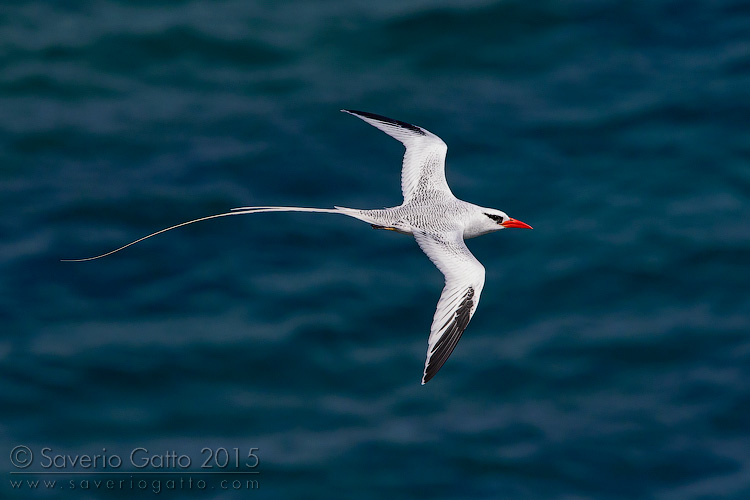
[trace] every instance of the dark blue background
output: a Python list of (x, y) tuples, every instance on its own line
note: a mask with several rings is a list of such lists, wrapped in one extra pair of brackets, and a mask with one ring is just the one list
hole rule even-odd
[[(750, 499), (750, 9), (741, 1), (328, 1), (6, 2), (0, 11), (0, 450), (4, 498), (148, 498), (149, 492), (12, 489), (9, 453), (17, 444), (67, 454), (127, 453), (140, 445), (159, 455), (173, 449), (201, 464), (201, 447), (259, 448), (258, 491), (178, 491), (171, 497), (355, 499)], [(220, 219), (176, 230), (99, 261), (72, 265), (58, 259), (93, 256), (167, 225), (245, 205), (349, 206), (373, 209), (400, 203), (401, 144), (338, 110), (344, 107), (367, 110), (424, 126), (449, 144), (447, 177), (457, 197), (503, 210), (535, 227), (534, 231), (505, 231), (468, 242), (487, 270), (487, 282), (477, 314), (447, 365), (431, 383), (420, 386), (429, 325), (442, 284), (442, 276), (409, 237), (373, 230), (358, 221), (324, 214), (268, 214)]]

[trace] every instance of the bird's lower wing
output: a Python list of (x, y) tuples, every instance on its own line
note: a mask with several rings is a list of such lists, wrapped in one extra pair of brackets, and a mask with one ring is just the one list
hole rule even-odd
[(426, 383), (438, 372), (455, 348), (477, 307), (485, 279), (485, 270), (481, 263), (472, 255), (466, 246), (461, 231), (445, 234), (432, 234), (421, 232), (414, 232), (415, 238), (420, 247), (445, 276), (445, 284), (434, 315), (428, 342), (427, 356), (422, 380), (422, 384)]

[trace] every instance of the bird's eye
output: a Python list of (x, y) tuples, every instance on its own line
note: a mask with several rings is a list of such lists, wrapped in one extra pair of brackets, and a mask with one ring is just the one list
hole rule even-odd
[(504, 218), (502, 216), (493, 214), (489, 214), (485, 213), (485, 215), (489, 217), (491, 219), (499, 224), (501, 224), (504, 222)]

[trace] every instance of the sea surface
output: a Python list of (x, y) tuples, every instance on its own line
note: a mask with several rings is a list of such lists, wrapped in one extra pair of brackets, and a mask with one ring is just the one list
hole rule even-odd
[[(750, 499), (750, 9), (746, 1), (394, 1), (17, 1), (0, 6), (0, 498), (391, 499), (647, 499)], [(378, 208), (400, 204), (401, 144), (339, 109), (361, 109), (417, 124), (441, 136), (448, 145), (447, 179), (458, 198), (499, 209), (535, 227), (471, 239), (467, 245), (488, 270), (478, 311), (452, 356), (431, 383), (420, 386), (429, 328), (444, 279), (409, 236), (373, 229), (354, 219), (324, 214), (287, 213), (218, 218), (168, 232), (100, 260), (73, 264), (59, 259), (95, 256), (169, 225), (247, 205)]]

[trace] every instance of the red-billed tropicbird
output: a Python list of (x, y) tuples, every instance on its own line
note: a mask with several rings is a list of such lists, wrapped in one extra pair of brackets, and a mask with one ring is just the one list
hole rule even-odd
[(506, 228), (532, 228), (527, 224), (512, 218), (500, 210), (482, 207), (457, 199), (450, 190), (445, 177), (446, 144), (437, 136), (421, 127), (368, 112), (349, 110), (341, 110), (361, 119), (403, 143), (406, 149), (403, 161), (401, 181), (404, 200), (400, 206), (371, 210), (336, 207), (329, 209), (298, 207), (265, 206), (236, 208), (229, 212), (203, 217), (163, 229), (102, 255), (74, 261), (94, 260), (109, 255), (150, 237), (188, 224), (219, 217), (267, 212), (311, 212), (343, 214), (369, 223), (373, 228), (389, 230), (412, 235), (422, 250), (445, 276), (445, 284), (432, 321), (422, 381), (423, 385), (434, 376), (449, 357), (476, 310), (485, 281), (485, 269), (466, 247), (464, 240)]

